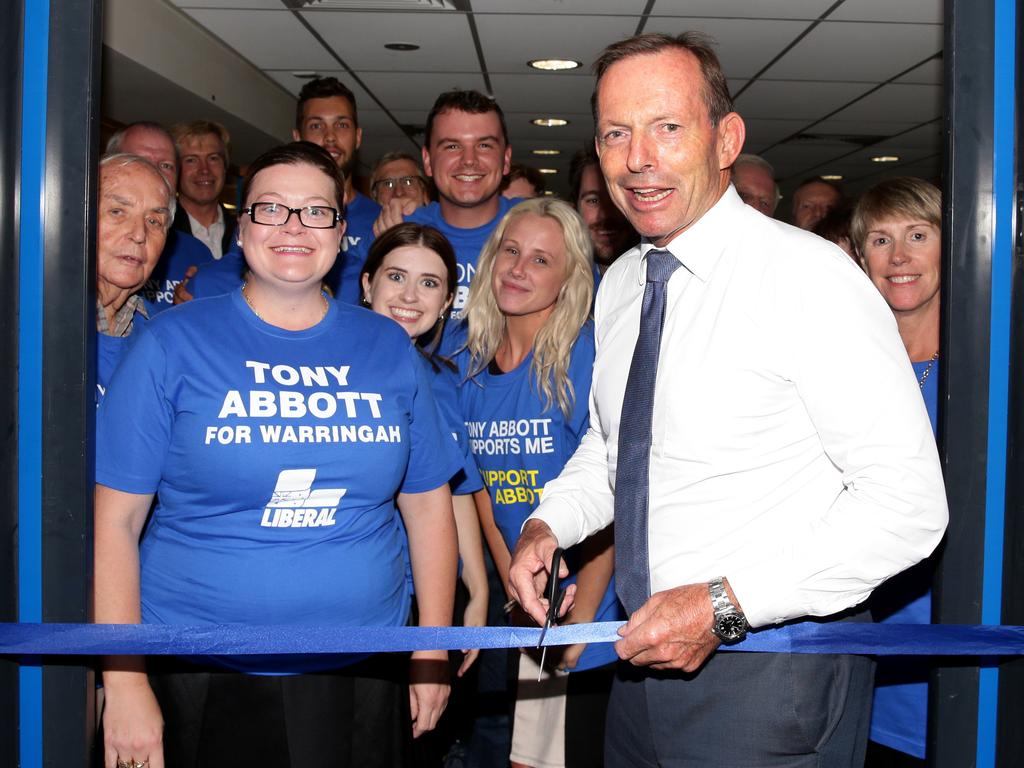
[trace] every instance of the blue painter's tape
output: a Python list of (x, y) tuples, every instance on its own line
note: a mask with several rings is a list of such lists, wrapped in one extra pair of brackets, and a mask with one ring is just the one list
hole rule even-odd
[[(115, 625), (0, 623), (0, 655), (145, 655), (222, 656), (309, 654), (339, 654), (475, 648), (508, 648), (537, 646), (540, 628), (508, 627), (310, 627), (219, 625), (185, 626), (157, 625)], [(1002, 656), (1024, 655), (1024, 626), (986, 626), (806, 622), (751, 633), (744, 642), (719, 649), (725, 651), (887, 655)], [(552, 627), (545, 639), (545, 646), (616, 641), (621, 621)]]

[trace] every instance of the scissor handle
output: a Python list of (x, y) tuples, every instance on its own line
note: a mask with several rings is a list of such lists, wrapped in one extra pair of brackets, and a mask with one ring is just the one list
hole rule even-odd
[(557, 618), (564, 593), (560, 590), (560, 586), (558, 574), (561, 564), (564, 552), (561, 547), (557, 547), (554, 551), (552, 558), (551, 568), (549, 573), (548, 596), (549, 603), (548, 616), (548, 623), (552, 623)]

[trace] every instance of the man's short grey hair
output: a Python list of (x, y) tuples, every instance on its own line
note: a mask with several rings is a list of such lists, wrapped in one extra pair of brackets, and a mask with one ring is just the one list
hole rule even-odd
[(781, 199), (781, 194), (773, 166), (766, 160), (759, 155), (748, 153), (743, 153), (738, 155), (732, 166), (733, 170), (744, 165), (757, 167), (767, 172), (773, 181), (775, 199), (776, 205)]
[(409, 153), (401, 151), (390, 151), (381, 156), (374, 165), (371, 176), (371, 180), (375, 178), (379, 169), (386, 164), (401, 160), (406, 160), (412, 162), (418, 170), (418, 174), (422, 178), (423, 176), (419, 159), (415, 158)]
[(101, 171), (107, 168), (115, 169), (124, 168), (136, 164), (140, 164), (151, 170), (160, 181), (167, 195), (167, 207), (169, 212), (167, 224), (165, 230), (169, 231), (173, 223), (176, 211), (176, 194), (167, 179), (151, 161), (141, 156), (128, 153), (105, 154), (100, 160), (98, 166)]
[(159, 123), (151, 121), (138, 121), (122, 127), (113, 134), (108, 141), (105, 150), (106, 155), (124, 153), (123, 146), (126, 137), (129, 132), (136, 129), (152, 131), (160, 134), (168, 140), (173, 148), (176, 166), (180, 166), (180, 155), (176, 142), (168, 129)]

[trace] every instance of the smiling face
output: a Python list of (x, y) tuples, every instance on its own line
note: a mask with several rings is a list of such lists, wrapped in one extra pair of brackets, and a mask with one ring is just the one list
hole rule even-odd
[(123, 167), (101, 167), (99, 189), (99, 207), (97, 225), (97, 287), (102, 300), (123, 293), (125, 299), (143, 285), (156, 265), (163, 249), (170, 220), (168, 192), (163, 180), (150, 168), (137, 162)]
[(373, 311), (391, 318), (402, 325), (412, 339), (416, 339), (433, 328), (452, 302), (452, 295), (447, 292), (447, 270), (440, 256), (431, 249), (421, 245), (407, 245), (396, 248), (385, 255), (372, 280), (365, 272), (362, 277), (363, 292)]
[(608, 265), (638, 240), (636, 234), (622, 213), (615, 205), (610, 196), (599, 166), (591, 163), (583, 169), (580, 179), (580, 189), (576, 207), (587, 226), (594, 248), (594, 258), (599, 264)]
[(493, 267), (492, 290), (497, 304), (503, 315), (519, 317), (538, 315), (542, 320), (551, 315), (567, 277), (567, 258), (563, 232), (558, 222), (550, 217), (527, 213), (514, 217), (507, 226), (498, 248)]
[(741, 118), (733, 112), (726, 115), (713, 128), (702, 95), (703, 78), (697, 59), (686, 50), (668, 49), (657, 53), (630, 56), (611, 65), (600, 80), (597, 92), (597, 154), (612, 198), (640, 234), (661, 247), (696, 221), (716, 203), (728, 186), (730, 166), (742, 147), (744, 130)]
[[(344, 221), (329, 229), (310, 228), (303, 225), (294, 213), (283, 226), (270, 226), (254, 223), (248, 214), (239, 217), (239, 236), (250, 270), (257, 280), (268, 287), (293, 289), (318, 285), (337, 257), (345, 227)], [(255, 203), (278, 203), (289, 208), (300, 208), (308, 206), (328, 206), (340, 210), (335, 181), (313, 166), (303, 163), (295, 165), (283, 164), (270, 166), (259, 171), (251, 181), (245, 205), (250, 206)]]
[(321, 146), (329, 152), (337, 165), (344, 171), (347, 180), (350, 177), (356, 151), (360, 145), (362, 133), (356, 123), (354, 107), (344, 96), (330, 96), (332, 97), (310, 99), (303, 104), (303, 115), (300, 129), (293, 129), (293, 139), (298, 140), (305, 140)]
[(496, 199), (503, 176), (509, 172), (511, 149), (504, 143), (500, 119), (496, 112), (469, 113), (458, 110), (448, 110), (437, 115), (432, 126), (430, 145), (422, 150), (425, 173), (434, 180), (443, 206), (462, 208), (475, 208)]
[(870, 223), (862, 250), (866, 272), (896, 315), (916, 313), (938, 306), (941, 269), (941, 236), (938, 228), (924, 220), (908, 218), (888, 218)]
[(182, 199), (201, 205), (208, 205), (217, 201), (223, 189), (226, 178), (226, 149), (218, 136), (211, 133), (188, 138), (180, 143), (181, 164), (179, 186), (179, 192)]

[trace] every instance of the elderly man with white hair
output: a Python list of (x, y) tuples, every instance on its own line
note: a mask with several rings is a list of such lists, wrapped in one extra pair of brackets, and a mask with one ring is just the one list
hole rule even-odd
[(149, 318), (149, 310), (140, 291), (157, 264), (174, 217), (176, 196), (169, 182), (150, 161), (136, 155), (121, 153), (106, 156), (100, 160), (97, 226), (97, 306), (96, 319), (97, 341), (97, 403), (101, 397), (135, 326)]

